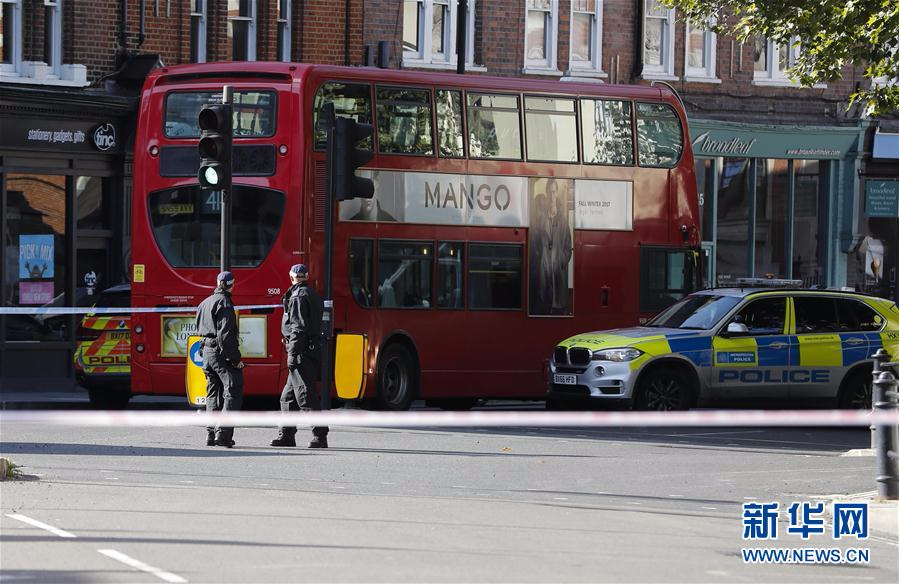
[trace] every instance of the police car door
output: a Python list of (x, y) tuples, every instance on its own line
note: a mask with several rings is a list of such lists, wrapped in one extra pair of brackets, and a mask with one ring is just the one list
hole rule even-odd
[[(788, 303), (786, 296), (776, 296), (768, 296), (751, 301), (730, 318), (725, 320), (724, 324), (713, 339), (714, 358), (711, 385), (714, 395), (731, 398), (742, 397), (788, 397), (788, 373), (792, 343), (786, 331)], [(733, 327), (728, 327), (732, 323), (738, 323)], [(746, 327), (743, 331), (734, 330)]]
[(821, 295), (797, 295), (793, 298), (795, 321), (795, 332), (799, 348), (798, 361), (791, 369), (791, 395), (798, 397), (811, 397), (836, 396), (843, 370), (843, 352), (836, 306), (837, 298)]

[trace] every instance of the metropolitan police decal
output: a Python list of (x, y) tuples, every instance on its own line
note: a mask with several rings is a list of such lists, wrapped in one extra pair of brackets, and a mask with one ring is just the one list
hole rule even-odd
[(108, 151), (116, 148), (116, 135), (115, 126), (110, 123), (105, 123), (96, 128), (93, 133), (93, 141), (96, 148), (101, 151)]

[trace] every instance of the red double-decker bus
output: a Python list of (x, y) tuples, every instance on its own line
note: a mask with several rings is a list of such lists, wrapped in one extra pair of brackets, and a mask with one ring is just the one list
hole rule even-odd
[[(557, 340), (582, 330), (633, 325), (692, 290), (697, 285), (698, 205), (686, 116), (675, 93), (665, 87), (625, 86), (282, 63), (201, 64), (163, 68), (151, 73), (143, 89), (136, 142), (132, 232), (133, 302), (138, 307), (185, 307), (184, 314), (136, 314), (133, 319), (132, 390), (138, 394), (183, 394), (187, 336), (193, 331), (193, 308), (211, 291), (219, 263), (219, 194), (198, 188), (197, 116), (203, 104), (219, 100), (223, 84), (234, 87), (234, 163), (232, 264), (237, 280), (233, 298), (238, 305), (277, 304), (288, 285), (289, 265), (307, 263), (312, 285), (321, 290), (324, 272), (325, 132), (322, 104), (333, 102), (337, 114), (374, 125), (373, 160), (362, 173), (375, 181), (375, 197), (345, 201), (335, 206), (333, 289), (335, 331), (367, 334), (369, 350), (365, 397), (388, 409), (406, 409), (418, 397), (448, 408), (467, 408), (480, 398), (542, 399), (545, 395), (545, 365)], [(278, 395), (287, 370), (280, 340), (280, 309), (256, 309), (240, 314), (246, 395)]]

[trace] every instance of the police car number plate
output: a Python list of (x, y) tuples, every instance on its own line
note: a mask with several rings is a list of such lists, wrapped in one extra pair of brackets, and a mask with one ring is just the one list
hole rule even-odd
[(554, 383), (559, 384), (572, 385), (576, 385), (576, 376), (571, 374), (554, 374)]

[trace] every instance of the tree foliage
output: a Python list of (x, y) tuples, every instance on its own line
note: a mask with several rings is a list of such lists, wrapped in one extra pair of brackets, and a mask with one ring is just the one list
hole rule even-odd
[(752, 41), (754, 37), (765, 36), (779, 45), (799, 46), (799, 54), (793, 66), (786, 71), (788, 77), (806, 87), (841, 79), (845, 65), (863, 67), (866, 80), (851, 96), (850, 103), (863, 103), (867, 115), (899, 114), (899, 0), (659, 0), (667, 6), (678, 9), (685, 18), (698, 23), (715, 23), (710, 27), (720, 34), (731, 35), (741, 42)]

